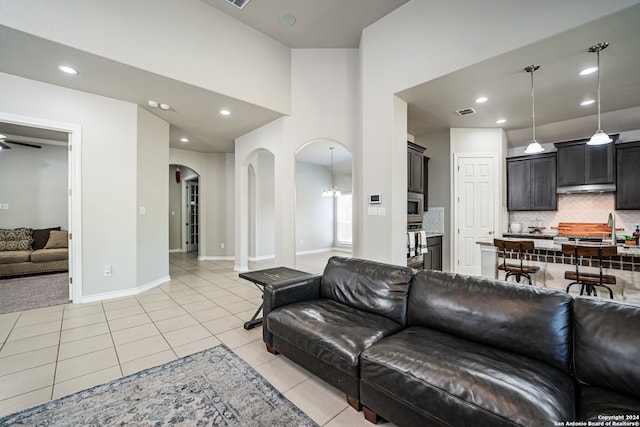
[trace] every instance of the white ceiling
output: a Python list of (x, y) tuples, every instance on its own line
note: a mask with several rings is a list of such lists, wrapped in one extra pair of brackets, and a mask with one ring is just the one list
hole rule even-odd
[[(640, 128), (640, 38), (640, 4), (626, 10), (543, 41), (483, 62), (400, 93), (408, 103), (408, 129), (411, 134), (420, 135), (456, 127), (496, 127), (495, 120), (501, 115), (508, 120), (504, 126), (511, 146), (525, 146), (531, 138), (530, 76), (522, 70), (527, 65), (538, 63), (542, 66), (535, 74), (537, 139), (541, 142), (583, 138), (595, 131), (595, 106), (581, 108), (579, 104), (585, 97), (595, 96), (596, 76), (578, 78), (577, 73), (582, 67), (595, 64), (595, 54), (585, 53), (590, 45), (607, 40), (611, 46), (601, 53), (603, 129), (609, 133)], [(279, 113), (33, 36), (0, 25), (0, 71), (36, 80), (136, 103), (170, 123), (170, 146), (204, 152), (233, 152), (235, 138), (279, 117)], [(244, 10), (239, 10), (224, 0), (192, 0), (205, 2), (291, 47), (298, 48), (325, 47), (357, 47), (362, 29), (403, 4), (407, 0), (251, 0)], [(72, 79), (55, 71), (60, 58), (72, 59), (82, 72)], [(276, 21), (284, 13), (295, 14), (297, 21), (294, 27), (283, 27)], [(169, 104), (172, 108), (168, 112), (146, 106), (148, 98)], [(479, 114), (462, 118), (455, 116), (455, 109), (475, 107)], [(215, 113), (223, 106), (231, 108), (235, 116), (224, 118)], [(480, 95), (489, 96), (489, 102), (475, 106), (474, 99)], [(191, 141), (187, 144), (179, 143), (179, 138), (186, 135)]]

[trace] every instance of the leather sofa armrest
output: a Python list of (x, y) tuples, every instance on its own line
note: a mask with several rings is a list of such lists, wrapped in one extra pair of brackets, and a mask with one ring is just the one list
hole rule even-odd
[(281, 306), (301, 301), (316, 299), (320, 297), (320, 285), (322, 274), (318, 274), (300, 278), (292, 279), (265, 286), (263, 300), (263, 341), (271, 347), (273, 344), (273, 335), (268, 331), (267, 318), (270, 312), (274, 309)]

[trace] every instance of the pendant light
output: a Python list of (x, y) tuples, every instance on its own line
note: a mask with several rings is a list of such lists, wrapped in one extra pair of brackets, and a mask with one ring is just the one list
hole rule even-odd
[(602, 130), (601, 125), (601, 113), (600, 90), (600, 52), (609, 46), (609, 42), (603, 42), (592, 46), (589, 48), (588, 52), (591, 53), (595, 52), (597, 55), (597, 81), (598, 79), (597, 88), (597, 106), (598, 126), (597, 130), (591, 138), (587, 143), (587, 145), (601, 145), (606, 144), (612, 142), (612, 139)]
[(322, 196), (325, 197), (338, 197), (342, 194), (341, 193), (338, 187), (333, 185), (333, 151), (335, 147), (331, 146), (333, 147), (329, 147), (331, 155), (331, 164), (330, 168), (331, 174), (331, 184), (329, 188), (325, 187), (324, 191), (322, 192)]
[(528, 66), (523, 70), (531, 74), (531, 88), (532, 110), (532, 139), (527, 147), (524, 152), (526, 154), (533, 154), (543, 152), (544, 150), (540, 143), (537, 142), (535, 135), (535, 101), (534, 84), (534, 80), (533, 73), (540, 68), (540, 65), (536, 64)]

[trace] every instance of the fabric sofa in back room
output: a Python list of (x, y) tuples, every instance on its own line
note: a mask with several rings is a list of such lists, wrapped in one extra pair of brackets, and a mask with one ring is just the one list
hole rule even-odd
[(640, 409), (640, 306), (586, 297), (574, 298), (560, 291), (435, 271), (413, 269), (363, 260), (332, 257), (322, 274), (267, 286), (265, 292), (263, 338), (270, 353), (281, 353), (345, 393), (350, 404), (357, 409), (363, 408), (367, 419), (375, 423), (382, 417), (400, 426), (552, 426), (562, 422), (581, 420), (600, 420), (608, 416), (639, 416)]
[(6, 229), (0, 229), (0, 277), (9, 277), (36, 274), (68, 271), (68, 233), (59, 227), (41, 229), (24, 228)]

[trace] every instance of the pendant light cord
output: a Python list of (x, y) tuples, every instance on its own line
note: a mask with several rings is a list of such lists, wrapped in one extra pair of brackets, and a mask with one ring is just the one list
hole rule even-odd
[(535, 130), (535, 101), (534, 80), (534, 73), (535, 69), (532, 69), (531, 73), (530, 71), (531, 77), (531, 86), (532, 108), (532, 141), (536, 141)]
[(598, 126), (598, 132), (602, 132), (601, 125), (601, 108), (600, 103), (601, 105), (600, 96), (600, 58), (599, 60), (600, 54), (600, 49), (598, 49), (596, 53), (597, 53), (597, 68), (598, 72), (597, 79), (598, 84), (597, 91), (597, 104)]

